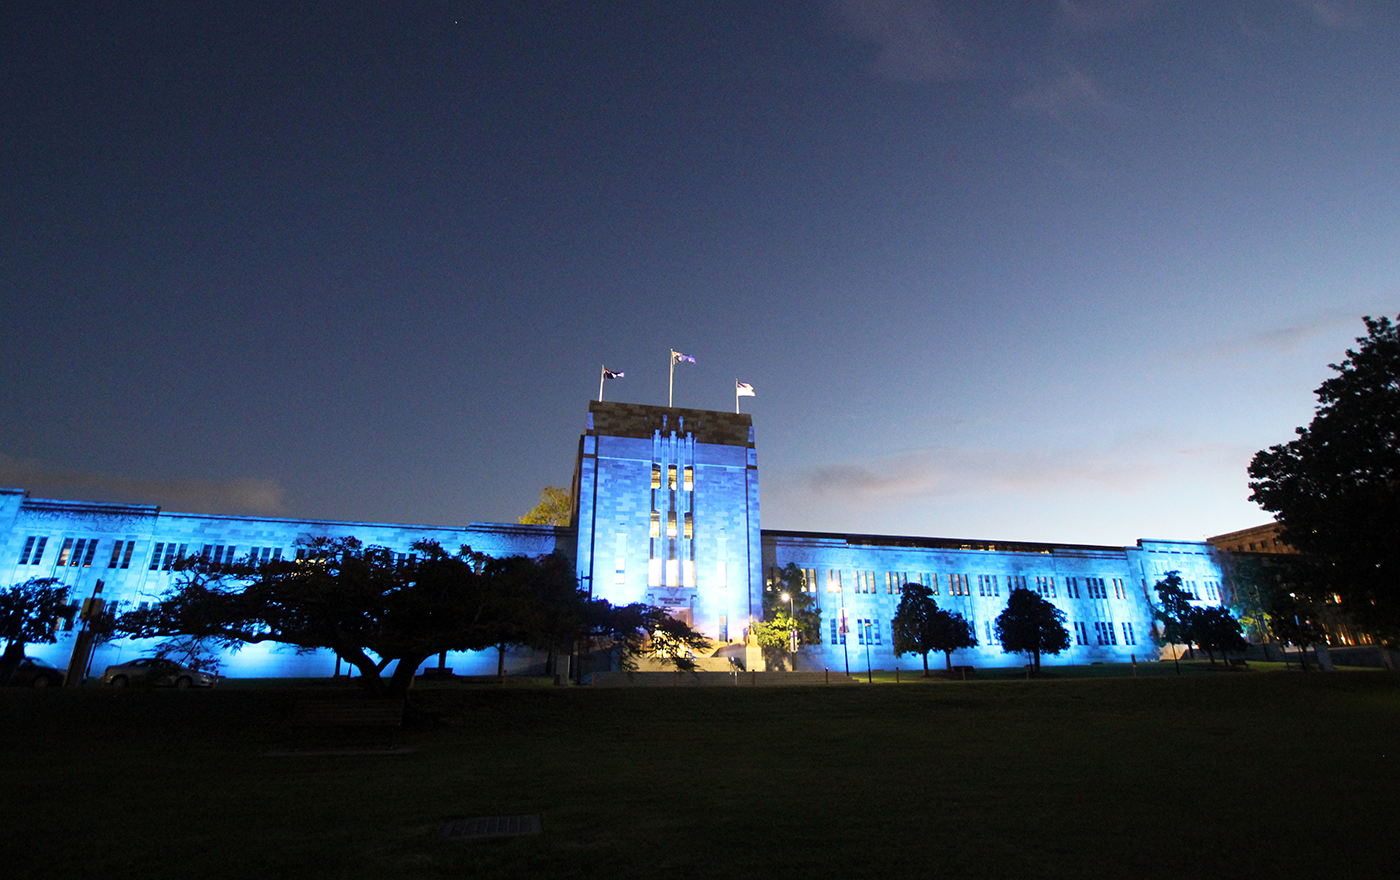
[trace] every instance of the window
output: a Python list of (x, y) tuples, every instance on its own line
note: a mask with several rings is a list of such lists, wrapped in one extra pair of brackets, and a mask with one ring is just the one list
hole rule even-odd
[(1027, 589), (1027, 580), (1026, 576), (1014, 575), (1007, 577), (1008, 585), (1008, 592), (1017, 589)]
[(652, 468), (651, 483), (651, 489), (655, 490), (660, 488), (660, 479), (661, 469), (659, 464), (653, 464)]
[(679, 569), (677, 559), (667, 559), (665, 565), (665, 585), (672, 587), (679, 585)]
[(683, 488), (686, 492), (693, 491), (693, 468), (689, 466), (684, 467)]
[(841, 632), (838, 617), (831, 617), (830, 624), (829, 643), (834, 645), (839, 644), (846, 644), (845, 637), (845, 633)]
[(863, 594), (873, 594), (876, 592), (875, 583), (875, 573), (872, 571), (856, 571), (857, 585), (856, 592)]
[(971, 592), (969, 583), (969, 576), (965, 574), (948, 574), (949, 591), (949, 595), (958, 596), (970, 596)]
[(30, 536), (25, 542), (17, 565), (38, 565), (42, 558), (47, 540), (47, 537)]
[(650, 558), (648, 565), (648, 586), (659, 586), (661, 583), (661, 560), (658, 558)]
[(1114, 587), (1115, 598), (1122, 600), (1126, 598), (1126, 592), (1123, 580), (1116, 578), (1112, 580), (1113, 589)]
[(112, 554), (107, 568), (129, 568), (131, 559), (134, 549), (135, 541), (123, 541), (119, 540), (114, 543)]
[(1086, 585), (1091, 599), (1100, 599), (1104, 600), (1108, 599), (1107, 589), (1103, 578), (1086, 578)]
[(1129, 622), (1122, 622), (1121, 624), (1123, 631), (1123, 639), (1125, 645), (1136, 645), (1136, 642), (1132, 624)]
[(838, 570), (828, 570), (827, 575), (827, 589), (828, 593), (836, 593), (842, 591), (842, 585), (841, 572)]
[(684, 561), (682, 569), (683, 579), (683, 585), (687, 587), (695, 587), (695, 572), (694, 561), (688, 559)]
[(803, 592), (817, 593), (817, 572), (813, 569), (802, 569), (803, 577)]
[(660, 515), (658, 511), (652, 510), (650, 518), (650, 524), (649, 533), (650, 537), (655, 538), (660, 537)]
[(668, 465), (667, 470), (668, 489), (674, 491), (677, 487), (677, 469), (676, 465)]
[(862, 646), (869, 645), (878, 646), (882, 644), (878, 619), (856, 619), (858, 641), (857, 644)]
[(1067, 598), (1077, 599), (1081, 598), (1079, 590), (1078, 578), (1065, 578), (1065, 589)]
[(999, 588), (998, 577), (995, 575), (978, 575), (978, 596), (999, 596)]
[(684, 515), (683, 538), (688, 539), (693, 539), (694, 534), (693, 517), (690, 512), (686, 512)]
[(1094, 623), (1097, 644), (1101, 646), (1118, 644), (1117, 640), (1116, 631), (1112, 623), (1099, 621)]
[(1035, 578), (1035, 587), (1036, 591), (1040, 596), (1048, 598), (1056, 598), (1056, 589), (1053, 577), (1043, 577), (1039, 576)]
[(668, 511), (667, 516), (667, 522), (666, 537), (673, 538), (677, 536), (677, 519), (675, 511)]
[(1086, 627), (1083, 622), (1075, 622), (1073, 625), (1077, 645), (1089, 645)]
[(886, 572), (885, 575), (887, 596), (902, 592), (902, 586), (906, 579), (906, 575), (901, 572)]
[(160, 567), (162, 551), (165, 545), (161, 541), (155, 544), (152, 558), (149, 566), (149, 570), (158, 570)]
[(921, 576), (922, 583), (929, 588), (933, 595), (939, 595), (939, 585), (936, 573), (926, 573)]
[(67, 537), (62, 545), (58, 559), (56, 563), (58, 567), (63, 567), (68, 564), (72, 551), (74, 539)]

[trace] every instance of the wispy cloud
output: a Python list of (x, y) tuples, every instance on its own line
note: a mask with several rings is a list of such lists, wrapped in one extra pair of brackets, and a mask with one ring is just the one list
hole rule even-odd
[(1019, 111), (1032, 115), (1045, 117), (1060, 122), (1065, 122), (1075, 117), (1093, 114), (1102, 114), (1116, 110), (1117, 106), (1088, 74), (1079, 69), (1068, 69), (1055, 78), (1046, 80), (1033, 85), (1013, 100), (1013, 107)]
[(1076, 449), (1046, 450), (955, 447), (934, 447), (912, 450), (880, 460), (836, 463), (813, 469), (807, 477), (807, 489), (817, 495), (867, 503), (942, 498), (1000, 492), (1039, 493), (1076, 490), (1134, 492), (1179, 469), (1196, 466), (1202, 457), (1236, 464), (1253, 451), (1211, 444), (1180, 445), (1163, 438), (1139, 437), (1108, 450)]
[(849, 34), (876, 47), (872, 70), (878, 75), (892, 80), (910, 82), (929, 82), (955, 79), (969, 72), (973, 54), (969, 40), (959, 33), (935, 0), (833, 0), (830, 7), (836, 19)]
[(1321, 337), (1332, 335), (1342, 328), (1356, 329), (1354, 336), (1362, 335), (1365, 329), (1360, 317), (1366, 310), (1354, 306), (1336, 308), (1315, 313), (1287, 323), (1264, 327), (1254, 332), (1228, 339), (1213, 341), (1201, 348), (1184, 353), (1190, 360), (1232, 358), (1263, 354), (1291, 355), (1299, 352), (1310, 342)]
[(0, 485), (26, 489), (37, 496), (98, 498), (140, 503), (153, 503), (169, 509), (209, 513), (239, 513), (276, 514), (284, 511), (284, 489), (274, 480), (250, 478), (220, 481), (214, 480), (149, 479), (53, 466), (35, 459), (20, 459), (0, 453)]
[(1369, 3), (1364, 0), (1287, 0), (1289, 2), (1305, 11), (1318, 23), (1333, 29), (1349, 29), (1361, 27), (1366, 24), (1369, 18)]
[(1094, 31), (1136, 21), (1146, 17), (1164, 4), (1167, 0), (1059, 0), (1056, 12), (1056, 20), (1062, 27), (1077, 31)]

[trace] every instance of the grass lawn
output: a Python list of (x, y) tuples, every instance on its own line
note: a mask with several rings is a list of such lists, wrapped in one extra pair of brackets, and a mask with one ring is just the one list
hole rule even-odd
[[(1394, 876), (1400, 728), (1400, 676), (1381, 672), (1200, 674), (1193, 665), (1186, 675), (1059, 669), (1060, 677), (819, 688), (557, 689), (533, 686), (436, 686), (415, 690), (413, 699), (435, 717), (400, 734), (415, 753), (389, 757), (259, 757), (290, 742), (285, 724), (294, 701), (326, 688), (226, 686), (212, 692), (86, 690), (0, 693), (0, 784), (12, 810), (0, 857), (5, 877), (195, 878), (448, 877), (1078, 877), (1101, 876), (1243, 877)], [(436, 831), (451, 818), (542, 814), (543, 835), (440, 843)]]

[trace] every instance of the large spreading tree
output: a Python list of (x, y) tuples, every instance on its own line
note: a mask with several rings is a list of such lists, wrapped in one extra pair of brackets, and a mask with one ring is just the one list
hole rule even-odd
[(1332, 588), (1352, 616), (1388, 644), (1400, 644), (1400, 328), (1387, 318), (1364, 318), (1367, 332), (1341, 363), (1329, 365), (1337, 373), (1317, 388), (1318, 407), (1309, 427), (1296, 429), (1297, 439), (1256, 453), (1249, 467), (1251, 498), (1274, 515), (1282, 528), (1282, 536), (1291, 546), (1325, 564)]
[(930, 676), (927, 656), (930, 651), (942, 651), (945, 655), (945, 667), (951, 671), (951, 653), (959, 649), (976, 647), (978, 643), (970, 623), (958, 613), (939, 608), (929, 587), (916, 583), (905, 583), (902, 589), (901, 598), (893, 620), (893, 645), (896, 656), (913, 653), (922, 655), (925, 678)]
[(0, 656), (0, 685), (7, 684), (24, 659), (26, 643), (56, 643), (59, 621), (72, 617), (73, 609), (67, 602), (68, 588), (61, 585), (56, 578), (32, 578), (22, 583), (13, 585), (0, 592), (0, 637), (6, 640), (6, 648)]
[(1058, 654), (1070, 647), (1069, 631), (1064, 627), (1065, 613), (1033, 591), (1025, 588), (1016, 588), (1009, 594), (1007, 606), (995, 620), (995, 632), (1007, 653), (1025, 652), (1031, 657), (1035, 672), (1039, 674), (1042, 654)]

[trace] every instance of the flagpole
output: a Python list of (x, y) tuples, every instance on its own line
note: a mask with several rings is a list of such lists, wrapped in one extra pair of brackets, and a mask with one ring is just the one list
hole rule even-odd
[(735, 411), (737, 415), (740, 411), (739, 404), (738, 381), (736, 377), (735, 384)]
[(598, 401), (602, 403), (603, 397), (603, 391), (606, 368), (605, 365), (600, 365), (600, 381)]
[(674, 368), (676, 360), (676, 352), (672, 350), (670, 356), (669, 380), (668, 387), (668, 408), (673, 408), (673, 403)]

